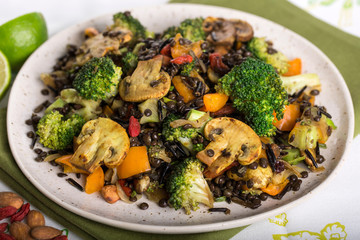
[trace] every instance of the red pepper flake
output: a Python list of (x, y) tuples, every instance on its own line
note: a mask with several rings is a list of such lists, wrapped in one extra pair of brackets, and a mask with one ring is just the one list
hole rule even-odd
[(0, 226), (0, 233), (1, 233), (5, 232), (8, 226), (8, 223), (1, 223)]
[(193, 61), (193, 57), (189, 55), (183, 55), (171, 60), (170, 62), (175, 64), (182, 65), (180, 64), (191, 63)]
[(224, 74), (225, 74), (229, 71), (229, 67), (222, 62), (222, 58), (220, 54), (218, 53), (212, 53), (211, 55), (210, 53), (209, 59), (210, 63), (210, 67), (216, 72), (223, 75)]
[(118, 180), (118, 181), (121, 187), (127, 196), (130, 197), (132, 192), (132, 189), (126, 186), (125, 187), (125, 182), (127, 182), (123, 179), (122, 179)]
[(0, 233), (0, 239), (3, 240), (15, 240), (15, 238), (9, 235), (4, 233)]
[(129, 135), (132, 137), (137, 137), (140, 133), (141, 128), (140, 125), (139, 121), (133, 116), (131, 116), (129, 120), (129, 129), (128, 127)]
[(15, 207), (11, 206), (8, 206), (0, 208), (0, 220), (2, 220), (9, 217), (13, 215), (17, 212), (17, 209)]
[(160, 54), (165, 56), (169, 56), (170, 58), (171, 54), (171, 46), (172, 45), (168, 44), (166, 45), (161, 49)]
[(11, 217), (10, 222), (12, 223), (16, 221), (21, 221), (26, 217), (30, 210), (30, 204), (28, 203), (24, 204), (23, 204), (19, 211), (15, 214), (12, 216)]

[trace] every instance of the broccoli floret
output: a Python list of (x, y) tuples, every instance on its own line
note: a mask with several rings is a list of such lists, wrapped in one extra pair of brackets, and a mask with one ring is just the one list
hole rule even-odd
[(197, 137), (201, 135), (200, 133), (202, 129), (200, 128), (191, 128), (185, 129), (181, 127), (174, 128), (170, 126), (170, 123), (178, 119), (180, 119), (180, 117), (174, 114), (170, 114), (164, 119), (162, 127), (163, 127), (162, 131), (162, 135), (163, 135), (166, 141), (177, 141), (179, 142), (186, 148), (191, 152), (195, 152), (196, 149), (200, 149), (198, 147), (194, 148), (194, 143), (193, 145), (192, 140), (197, 138)]
[(192, 19), (187, 19), (182, 22), (178, 28), (178, 32), (185, 38), (191, 40), (192, 42), (196, 42), (200, 40), (204, 40), (206, 37), (205, 33), (202, 26), (204, 19), (202, 18), (196, 18)]
[(195, 152), (199, 152), (203, 150), (204, 150), (205, 147), (204, 146), (202, 143), (196, 143), (198, 144), (193, 144), (193, 151)]
[(194, 60), (190, 63), (188, 63), (182, 66), (182, 72), (181, 70), (180, 75), (185, 76), (190, 76), (190, 73), (194, 70), (196, 70), (196, 61)]
[(138, 39), (140, 38), (144, 39), (150, 34), (148, 34), (146, 29), (137, 19), (132, 16), (131, 16), (130, 12), (120, 12), (112, 16), (113, 17), (114, 25), (121, 28), (126, 29), (132, 32), (134, 39)]
[(161, 38), (165, 39), (168, 39), (175, 36), (178, 32), (177, 31), (177, 27), (173, 26), (170, 27), (163, 32), (163, 37)]
[(303, 74), (292, 76), (287, 77), (285, 76), (281, 76), (282, 84), (285, 89), (289, 95), (292, 95), (300, 91), (303, 87), (307, 86), (307, 89), (313, 89), (320, 88), (321, 84), (320, 83), (319, 75), (310, 73), (308, 74)]
[(240, 65), (236, 66), (227, 74), (220, 78), (217, 86), (215, 87), (217, 91), (222, 92), (229, 96), (233, 99), (233, 106), (237, 108), (244, 117), (244, 121), (253, 128), (256, 133), (261, 136), (269, 136), (274, 135), (276, 128), (272, 123), (274, 119), (273, 112), (275, 111), (277, 118), (281, 119), (283, 115), (283, 110), (286, 104), (288, 104), (287, 97), (287, 93), (283, 87), (279, 76), (271, 65), (267, 64), (260, 60), (252, 58), (248, 58)]
[(273, 66), (277, 70), (279, 74), (283, 74), (287, 72), (288, 70), (288, 58), (282, 53), (278, 51), (272, 54), (268, 53), (268, 48), (269, 46), (265, 39), (266, 38), (262, 38), (254, 37), (249, 42), (247, 46), (248, 50), (250, 51), (258, 58)]
[(171, 160), (171, 158), (167, 155), (166, 150), (164, 146), (156, 145), (154, 146), (150, 146), (148, 149), (148, 155), (150, 159), (160, 159), (166, 162), (170, 162)]
[(96, 100), (106, 100), (113, 96), (117, 95), (119, 81), (122, 73), (121, 68), (116, 66), (110, 58), (106, 57), (102, 57), (100, 58), (93, 58), (84, 64), (77, 74), (73, 82), (74, 88), (79, 92), (80, 96), (86, 99)]
[(178, 33), (179, 33), (185, 38), (192, 41), (192, 42), (196, 42), (200, 40), (205, 40), (206, 36), (202, 26), (204, 19), (202, 18), (195, 18), (193, 19), (186, 19), (180, 23), (181, 24), (177, 27), (173, 26), (168, 28), (163, 34), (163, 39), (167, 39), (173, 37)]
[(175, 163), (166, 183), (166, 189), (170, 196), (169, 201), (170, 205), (177, 210), (181, 208), (185, 209), (186, 214), (190, 214), (192, 210), (198, 210), (198, 204), (202, 203), (212, 208), (214, 202), (212, 194), (206, 181), (203, 176), (203, 170), (202, 163), (195, 158), (188, 158), (184, 160)]
[(73, 141), (74, 136), (77, 136), (80, 132), (82, 127), (85, 123), (85, 121), (80, 115), (74, 114), (67, 119), (61, 114), (57, 110), (43, 116), (40, 120), (37, 126), (37, 133), (39, 136), (39, 142), (44, 145), (44, 146), (54, 150), (60, 150), (65, 149), (71, 145)]
[(138, 56), (131, 52), (128, 52), (122, 59), (122, 69), (123, 73), (127, 76), (131, 75), (137, 66), (138, 62)]

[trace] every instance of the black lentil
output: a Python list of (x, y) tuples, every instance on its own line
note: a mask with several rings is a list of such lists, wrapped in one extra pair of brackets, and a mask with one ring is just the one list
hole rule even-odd
[(34, 152), (37, 154), (39, 154), (43, 152), (41, 149), (37, 148), (33, 150), (35, 151)]
[(138, 200), (136, 196), (130, 196), (129, 199), (129, 201), (134, 202), (136, 202)]
[(30, 119), (27, 119), (25, 122), (26, 125), (30, 125), (30, 127), (33, 123), (34, 122)]
[(221, 175), (221, 176), (216, 177), (214, 181), (215, 183), (216, 184), (220, 186), (224, 185), (225, 183), (225, 176)]
[(290, 175), (289, 177), (289, 181), (294, 182), (298, 180), (297, 176), (295, 175)]
[(310, 95), (314, 96), (319, 95), (319, 91), (317, 89), (313, 89), (312, 91), (311, 89)]
[(315, 116), (314, 119), (314, 121), (319, 122), (321, 118), (321, 116)]
[(141, 210), (145, 210), (148, 209), (149, 205), (145, 202), (144, 202), (140, 204), (139, 207)]
[(307, 178), (308, 176), (308, 172), (306, 171), (302, 171), (301, 174), (302, 179), (303, 178)]
[(27, 131), (27, 137), (32, 138), (34, 138), (35, 137), (35, 133), (33, 131), (29, 131), (28, 133)]
[(246, 182), (246, 186), (249, 188), (252, 188), (254, 185), (254, 183), (251, 179)]
[(260, 200), (265, 201), (267, 200), (268, 196), (269, 195), (265, 193), (261, 193), (259, 196)]
[(207, 148), (206, 153), (209, 157), (213, 157), (215, 153), (214, 154), (214, 150), (210, 149), (208, 149)]
[(222, 196), (222, 192), (220, 188), (221, 187), (215, 186), (215, 188), (213, 192), (214, 196), (214, 197), (218, 197)]
[(249, 170), (250, 169), (254, 170), (258, 168), (258, 163), (256, 162), (254, 162), (248, 165)]
[(231, 197), (232, 195), (232, 191), (228, 189), (226, 189), (225, 191), (224, 189), (223, 195), (226, 197)]
[(167, 201), (167, 199), (161, 199), (159, 202), (159, 206), (165, 208), (163, 207), (167, 207), (168, 206)]
[(152, 115), (152, 111), (150, 109), (146, 109), (144, 112), (144, 114), (147, 118), (148, 117)]
[(260, 167), (265, 168), (268, 166), (268, 162), (266, 158), (260, 158), (259, 163)]
[(316, 162), (321, 164), (322, 163), (326, 160), (325, 159), (322, 155), (318, 155), (316, 159)]
[(42, 89), (41, 92), (42, 95), (49, 95), (49, 93), (50, 93), (48, 89)]
[(64, 177), (69, 176), (67, 174), (63, 173), (58, 173), (57, 176), (60, 177)]

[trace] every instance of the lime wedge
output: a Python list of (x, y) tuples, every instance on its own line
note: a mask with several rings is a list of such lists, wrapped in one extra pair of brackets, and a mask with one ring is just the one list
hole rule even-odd
[(0, 99), (3, 97), (7, 90), (10, 85), (11, 79), (11, 69), (8, 61), (5, 55), (0, 51)]

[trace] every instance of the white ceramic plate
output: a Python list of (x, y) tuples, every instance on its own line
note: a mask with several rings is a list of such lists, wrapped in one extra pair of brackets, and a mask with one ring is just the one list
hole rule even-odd
[[(327, 144), (329, 148), (322, 152), (327, 160), (324, 165), (326, 170), (319, 174), (311, 174), (305, 179), (299, 192), (290, 192), (280, 201), (269, 199), (259, 208), (254, 211), (235, 204), (216, 203), (214, 207), (228, 207), (232, 210), (230, 216), (222, 213), (208, 213), (206, 208), (202, 208), (190, 215), (185, 215), (183, 211), (175, 211), (169, 208), (159, 208), (156, 203), (149, 202), (149, 209), (145, 211), (139, 209), (137, 205), (146, 200), (142, 199), (131, 205), (121, 202), (112, 205), (108, 204), (96, 193), (90, 195), (80, 192), (56, 175), (60, 171), (58, 167), (53, 167), (49, 164), (34, 162), (36, 155), (29, 147), (30, 141), (25, 134), (32, 129), (24, 123), (30, 117), (33, 109), (48, 98), (39, 93), (44, 87), (39, 77), (40, 73), (50, 72), (57, 59), (65, 53), (65, 46), (70, 43), (79, 45), (82, 41), (83, 31), (86, 27), (92, 26), (101, 30), (112, 23), (112, 13), (73, 26), (57, 34), (40, 47), (27, 61), (19, 73), (12, 88), (8, 106), (7, 127), (10, 146), (17, 163), (25, 175), (41, 192), (61, 206), (79, 215), (105, 224), (136, 231), (159, 233), (190, 233), (212, 231), (247, 225), (283, 211), (308, 198), (316, 192), (323, 190), (323, 186), (335, 175), (344, 158), (353, 136), (354, 119), (352, 102), (346, 85), (341, 75), (334, 65), (323, 53), (307, 40), (279, 25), (259, 17), (246, 13), (224, 8), (196, 5), (174, 4), (132, 10), (132, 14), (152, 31), (159, 32), (172, 25), (178, 25), (184, 18), (213, 16), (242, 19), (247, 21), (254, 27), (256, 36), (266, 36), (275, 43), (275, 47), (285, 53), (289, 58), (300, 57), (303, 61), (303, 68), (305, 73), (317, 73), (320, 77), (323, 85), (321, 94), (317, 99), (317, 104), (326, 106), (333, 117), (334, 122), (339, 127), (333, 134)], [(83, 184), (84, 179), (77, 180)]]

